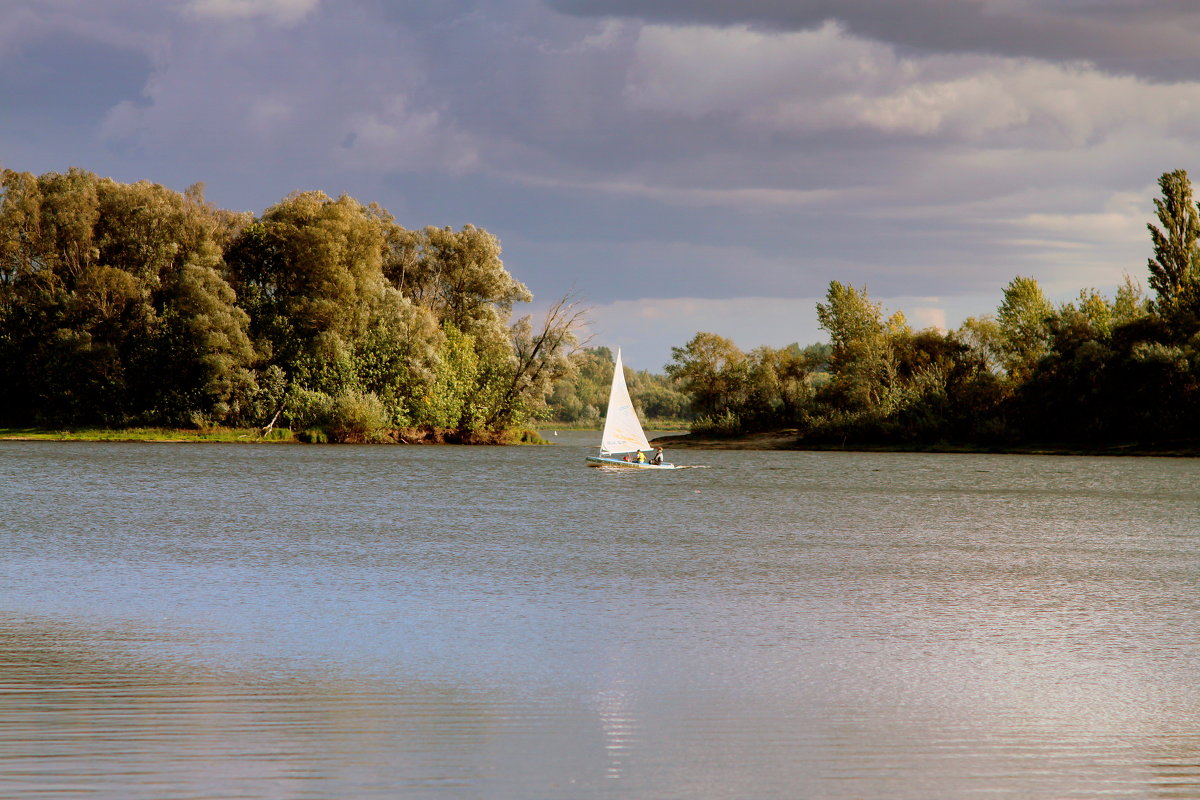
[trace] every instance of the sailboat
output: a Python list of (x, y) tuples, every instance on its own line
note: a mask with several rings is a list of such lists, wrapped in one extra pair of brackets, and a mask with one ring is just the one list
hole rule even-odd
[(632, 454), (653, 449), (646, 437), (633, 405), (626, 385), (620, 349), (618, 349), (610, 392), (606, 417), (598, 456), (589, 456), (586, 460), (588, 466), (597, 467), (604, 466), (643, 469), (676, 469), (675, 465), (667, 463), (655, 464), (633, 460), (625, 461), (622, 454)]

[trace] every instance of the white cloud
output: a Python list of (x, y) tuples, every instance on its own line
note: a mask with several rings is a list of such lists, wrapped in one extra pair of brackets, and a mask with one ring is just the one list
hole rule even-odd
[(966, 142), (984, 140), (995, 145), (1023, 144), (1034, 148), (1080, 146), (1122, 127), (1162, 129), (1173, 124), (1195, 125), (1200, 115), (1200, 82), (1159, 84), (1104, 72), (1087, 63), (1058, 64), (1026, 58), (982, 56), (899, 56), (891, 46), (850, 36), (834, 23), (815, 30), (779, 33), (733, 28), (647, 26), (641, 33), (627, 96), (635, 108), (701, 119), (713, 114), (730, 115), (741, 127), (766, 133), (807, 134), (825, 131), (856, 130)]
[(911, 327), (915, 329), (932, 328), (943, 331), (947, 330), (947, 314), (946, 309), (939, 307), (916, 306), (904, 311), (905, 315)]
[(791, 208), (852, 199), (858, 193), (854, 190), (828, 189), (797, 189), (766, 187), (727, 187), (713, 188), (636, 180), (633, 176), (622, 179), (544, 176), (535, 174), (512, 173), (505, 176), (512, 180), (530, 186), (553, 189), (602, 193), (649, 200), (668, 205), (702, 207), (741, 206)]
[(713, 112), (738, 112), (750, 108), (760, 108), (787, 97), (820, 97), (828, 86), (878, 75), (891, 51), (886, 47), (846, 37), (837, 25), (828, 24), (816, 30), (790, 33), (763, 33), (742, 27), (722, 28), (699, 26), (681, 27), (650, 25), (641, 28), (626, 94), (637, 108), (662, 110), (697, 118)]
[(552, 6), (583, 17), (610, 18), (721, 28), (747, 25), (756, 30), (808, 31), (832, 19), (856, 36), (922, 53), (985, 53), (1066, 63), (1084, 58), (1161, 79), (1193, 75), (1200, 42), (1200, 12), (1193, 3), (1170, 0), (913, 0), (889, 3), (878, 0), (787, 0), (739, 0), (733, 3), (710, 0), (672, 0), (668, 3), (639, 0), (545, 0)]
[(346, 121), (338, 160), (349, 168), (408, 171), (443, 170), (451, 172), (463, 172), (479, 166), (479, 148), (472, 138), (456, 130), (438, 109), (413, 107), (405, 96), (397, 95), (386, 101), (381, 109), (354, 113)]
[(260, 18), (286, 25), (295, 24), (315, 10), (320, 0), (190, 0), (186, 7), (190, 12), (199, 17), (223, 21), (238, 21), (247, 19)]
[(1107, 246), (1136, 244), (1140, 245), (1146, 242), (1147, 209), (1152, 208), (1152, 200), (1159, 192), (1149, 183), (1142, 192), (1117, 192), (1108, 197), (1102, 207), (1093, 211), (1075, 210), (1063, 212), (1039, 211), (1013, 218), (1009, 223), (1031, 232), (1041, 233), (1046, 239), (1052, 239), (1066, 246), (1082, 244)]
[(576, 55), (599, 51), (610, 51), (621, 46), (629, 34), (630, 24), (616, 19), (606, 19), (601, 22), (598, 29), (577, 38), (569, 38), (564, 45), (542, 39), (537, 44), (537, 50), (548, 55)]

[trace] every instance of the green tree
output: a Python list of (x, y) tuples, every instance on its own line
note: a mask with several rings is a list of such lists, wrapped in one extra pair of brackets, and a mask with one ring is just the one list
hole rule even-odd
[(677, 385), (691, 397), (692, 407), (698, 415), (713, 418), (737, 411), (741, 394), (745, 387), (746, 355), (730, 340), (710, 332), (699, 332), (682, 348), (672, 348), (672, 362), (666, 365), (666, 372)]
[(320, 192), (305, 192), (292, 195), (270, 208), (232, 244), (226, 258), (234, 286), (246, 308), (256, 320), (256, 330), (283, 359), (295, 357), (309, 339), (326, 330), (351, 340), (370, 326), (369, 303), (385, 288), (382, 267), (385, 233), (375, 215), (352, 198), (344, 195), (335, 200)]
[(956, 331), (957, 338), (969, 347), (981, 357), (989, 370), (997, 375), (1001, 371), (1005, 359), (1004, 355), (1003, 338), (999, 325), (993, 315), (985, 315), (978, 317), (967, 317)]
[(412, 399), (414, 424), (437, 428), (475, 430), (480, 426), (483, 410), (476, 398), (480, 377), (480, 365), (473, 338), (450, 325), (442, 327), (443, 335), (433, 363), (431, 378)]
[(233, 217), (216, 214), (195, 190), (188, 198), (152, 183), (121, 184), (78, 169), (36, 177), (6, 172), (0, 215), (0, 263), (4, 300), (0, 305), (0, 345), (6, 362), (18, 365), (5, 401), (5, 416), (62, 423), (91, 422), (119, 425), (140, 421), (185, 422), (195, 416), (220, 420), (235, 412), (244, 396), (255, 392), (243, 314), (235, 311), (233, 295), (221, 276), (221, 236), (227, 236)]
[(1200, 236), (1200, 217), (1194, 203), (1191, 183), (1185, 169), (1162, 174), (1158, 181), (1163, 196), (1154, 200), (1157, 217), (1163, 228), (1148, 223), (1155, 254), (1148, 262), (1150, 287), (1157, 293), (1159, 306), (1169, 308), (1196, 279), (1196, 265), (1200, 255), (1197, 241)]
[(234, 293), (213, 267), (189, 263), (171, 277), (162, 290), (165, 297), (153, 374), (158, 380), (146, 381), (144, 395), (165, 420), (177, 424), (201, 424), (234, 420), (265, 425), (268, 420), (260, 420), (262, 411), (252, 406), (258, 387), (253, 371), (254, 353), (248, 333), (249, 320), (244, 311), (236, 306)]
[(393, 229), (389, 232), (385, 271), (391, 283), (414, 302), (432, 310), (441, 322), (447, 322), (459, 330), (477, 337), (485, 330), (491, 333), (505, 328), (514, 303), (531, 301), (532, 294), (503, 267), (499, 239), (482, 229), (467, 225), (458, 231), (448, 228), (428, 227), (418, 232)]
[(544, 399), (556, 380), (570, 372), (572, 367), (571, 357), (578, 345), (577, 331), (583, 322), (586, 314), (565, 296), (548, 310), (540, 327), (535, 328), (530, 317), (523, 317), (512, 326), (510, 331), (513, 357), (508, 360), (508, 370), (500, 382), (502, 389), (486, 421), (487, 427), (507, 429), (525, 424), (531, 418), (545, 411)]
[(1004, 367), (1010, 378), (1019, 383), (1027, 378), (1036, 366), (1037, 362), (1049, 352), (1050, 340), (1050, 320), (1055, 311), (1034, 278), (1017, 276), (1004, 289), (1003, 300), (996, 315), (1001, 338), (1000, 345)]
[(1129, 323), (1144, 316), (1150, 312), (1150, 303), (1144, 296), (1141, 286), (1135, 283), (1127, 273), (1122, 284), (1118, 287), (1115, 299), (1112, 305), (1113, 325), (1121, 325)]
[(841, 398), (849, 409), (872, 409), (884, 407), (887, 403), (890, 387), (894, 386), (896, 364), (891, 344), (894, 337), (909, 332), (903, 314), (897, 313), (885, 321), (881, 304), (871, 301), (866, 290), (831, 281), (825, 303), (816, 304), (819, 324), (830, 334), (832, 347), (830, 362), (833, 378), (828, 391)]

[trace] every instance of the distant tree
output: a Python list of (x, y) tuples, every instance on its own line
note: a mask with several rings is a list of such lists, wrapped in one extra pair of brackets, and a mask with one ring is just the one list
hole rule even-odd
[(571, 370), (556, 381), (547, 398), (548, 413), (552, 419), (567, 422), (583, 422), (591, 425), (597, 421), (606, 403), (614, 365), (614, 354), (608, 347), (583, 348), (571, 356)]
[(1113, 326), (1126, 324), (1146, 315), (1150, 312), (1150, 301), (1145, 297), (1140, 285), (1134, 282), (1127, 273), (1122, 284), (1118, 289), (1112, 306)]
[(902, 313), (897, 313), (885, 320), (881, 304), (870, 300), (865, 286), (860, 290), (833, 280), (826, 294), (826, 302), (816, 304), (819, 324), (830, 334), (832, 349), (830, 364), (833, 378), (827, 392), (839, 398), (849, 409), (878, 409), (887, 403), (889, 388), (894, 385), (896, 364), (892, 344), (893, 337), (905, 335), (910, 331)]
[(1003, 367), (1004, 360), (1003, 337), (998, 323), (992, 314), (978, 317), (967, 317), (956, 331), (957, 338), (978, 353), (984, 360), (988, 369), (994, 373), (999, 374)]
[(691, 397), (693, 407), (697, 414), (713, 416), (735, 411), (739, 405), (746, 378), (746, 356), (731, 340), (713, 333), (699, 332), (684, 347), (672, 348), (672, 362), (666, 365), (666, 372), (679, 387)]
[(1107, 339), (1111, 336), (1115, 316), (1112, 304), (1095, 289), (1089, 288), (1080, 291), (1077, 301), (1067, 306), (1078, 310), (1088, 321), (1098, 338)]
[(1003, 300), (996, 315), (1001, 338), (1000, 344), (1004, 368), (1013, 380), (1020, 382), (1029, 376), (1039, 360), (1049, 352), (1050, 336), (1049, 320), (1055, 311), (1034, 278), (1017, 276), (1004, 289)]
[(786, 347), (777, 349), (765, 346), (753, 349), (747, 359), (745, 396), (739, 415), (746, 426), (762, 429), (794, 425), (805, 407), (813, 399), (813, 386), (809, 378), (814, 369), (824, 365), (827, 355), (822, 348), (802, 350), (796, 343)]

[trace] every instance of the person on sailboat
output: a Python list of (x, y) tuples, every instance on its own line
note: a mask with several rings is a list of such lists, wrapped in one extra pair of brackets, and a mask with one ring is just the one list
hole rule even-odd
[(661, 446), (656, 448), (656, 452), (652, 459), (650, 463), (657, 465), (662, 465), (664, 458), (663, 448)]
[(638, 450), (636, 455), (636, 459), (637, 463), (641, 464), (642, 463), (646, 463), (646, 457), (644, 453), (640, 450)]

